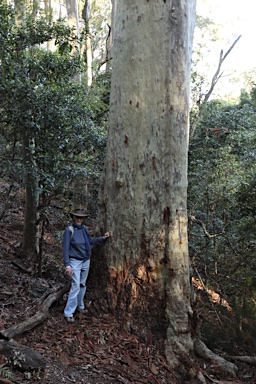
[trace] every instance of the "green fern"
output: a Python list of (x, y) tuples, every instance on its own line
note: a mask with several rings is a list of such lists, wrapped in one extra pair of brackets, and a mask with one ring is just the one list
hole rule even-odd
[(13, 375), (9, 368), (4, 365), (6, 364), (1, 364), (0, 367), (0, 377), (11, 379), (13, 379)]

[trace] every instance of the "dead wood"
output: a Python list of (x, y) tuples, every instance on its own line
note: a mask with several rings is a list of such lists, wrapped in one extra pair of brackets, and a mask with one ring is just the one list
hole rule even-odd
[(12, 362), (13, 365), (18, 366), (21, 370), (25, 371), (33, 369), (43, 368), (44, 370), (46, 363), (41, 355), (37, 352), (28, 347), (22, 345), (14, 341), (12, 338), (23, 333), (28, 331), (32, 329), (44, 321), (49, 315), (49, 309), (53, 303), (62, 297), (68, 291), (70, 287), (70, 283), (68, 283), (59, 291), (49, 295), (40, 306), (38, 310), (35, 315), (28, 319), (0, 332), (0, 353), (8, 358), (8, 360)]
[(30, 274), (33, 272), (33, 268), (31, 267), (27, 268), (20, 263), (14, 260), (10, 262), (12, 263), (12, 264), (17, 267), (24, 272)]
[(203, 100), (201, 102), (199, 109), (198, 114), (192, 127), (190, 137), (192, 138), (194, 134), (196, 128), (201, 120), (202, 112), (212, 93), (217, 83), (223, 74), (222, 72), (221, 74), (221, 67), (224, 61), (229, 54), (237, 43), (241, 37), (241, 35), (236, 38), (236, 39), (230, 47), (225, 54), (224, 54), (223, 50), (221, 50), (218, 64), (217, 69), (215, 73), (212, 78), (210, 87), (208, 91), (204, 96)]
[(0, 380), (0, 384), (16, 384), (14, 382), (9, 380), (10, 379), (2, 378), (1, 376)]
[(59, 291), (51, 294), (48, 296), (39, 308), (39, 309), (34, 316), (19, 323), (14, 325), (11, 327), (0, 332), (0, 338), (9, 339), (13, 338), (16, 336), (28, 331), (32, 329), (44, 321), (49, 315), (49, 309), (53, 303), (61, 298), (68, 291), (70, 287), (70, 283), (68, 283)]
[(18, 343), (13, 340), (0, 340), (0, 353), (6, 357), (13, 365), (17, 367), (23, 371), (28, 371), (34, 369), (39, 369), (39, 368), (43, 369), (46, 367), (46, 363), (41, 354), (34, 350), (28, 347), (22, 345)]
[(210, 234), (207, 229), (205, 224), (200, 220), (196, 218), (195, 217), (194, 215), (190, 215), (190, 218), (192, 222), (200, 225), (201, 226), (206, 237), (210, 239), (215, 237), (220, 236), (224, 233), (221, 232), (221, 233)]
[(211, 365), (211, 370), (214, 372), (219, 374), (219, 373), (231, 375), (232, 377), (236, 377), (238, 369), (236, 365), (230, 362), (225, 360), (225, 359), (211, 351), (200, 339), (196, 339), (194, 342), (194, 347), (195, 351), (198, 356), (210, 361)]

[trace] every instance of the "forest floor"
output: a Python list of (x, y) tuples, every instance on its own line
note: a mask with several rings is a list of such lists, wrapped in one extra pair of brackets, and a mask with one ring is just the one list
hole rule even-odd
[[(100, 312), (93, 300), (93, 293), (88, 288), (87, 297), (88, 313), (84, 315), (76, 314), (76, 324), (68, 324), (63, 317), (63, 311), (66, 300), (66, 295), (52, 305), (47, 319), (29, 331), (14, 338), (19, 344), (27, 346), (40, 353), (46, 362), (46, 369), (23, 372), (19, 370), (17, 366), (7, 364), (14, 377), (7, 379), (0, 378), (0, 383), (35, 383), (48, 384), (69, 383), (106, 384), (110, 383), (141, 384), (175, 384), (196, 383), (193, 372), (188, 372), (186, 380), (179, 372), (172, 371), (168, 366), (164, 357), (152, 346), (141, 342), (135, 335), (128, 333), (118, 321), (109, 314)], [(43, 299), (50, 292), (55, 292), (61, 289), (67, 282), (62, 265), (61, 246), (55, 242), (49, 232), (46, 237), (42, 277), (36, 277), (16, 252), (21, 240), (23, 221), (23, 206), (13, 204), (2, 219), (0, 223), (0, 332), (34, 315), (39, 309)], [(206, 383), (256, 384), (256, 368), (243, 363), (236, 364), (239, 369), (239, 378), (224, 380), (212, 375), (206, 370), (210, 363), (197, 358), (195, 363), (206, 375)], [(0, 355), (0, 364), (6, 364), (6, 359)], [(18, 266), (23, 264), (24, 270)]]

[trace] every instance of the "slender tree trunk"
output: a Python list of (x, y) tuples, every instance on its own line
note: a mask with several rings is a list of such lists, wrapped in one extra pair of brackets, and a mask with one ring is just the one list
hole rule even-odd
[(91, 45), (90, 26), (89, 22), (90, 16), (90, 0), (86, 0), (84, 6), (82, 13), (82, 17), (83, 17), (85, 23), (86, 35), (86, 57), (87, 71), (86, 69), (87, 75), (87, 83), (89, 87), (92, 85), (92, 75), (93, 77), (92, 70), (92, 50)]
[[(87, 83), (89, 87), (92, 85), (92, 75), (93, 77), (92, 70), (92, 55), (91, 42), (91, 38), (88, 29), (88, 32), (86, 36), (86, 48), (87, 66)], [(89, 28), (89, 23), (88, 26)]]
[(37, 182), (37, 178), (35, 173), (34, 158), (34, 142), (30, 137), (28, 131), (24, 131), (23, 142), (23, 159), (24, 165), (26, 172), (25, 181), (26, 191), (25, 206), (24, 223), (21, 253), (29, 259), (35, 260), (35, 256), (38, 254), (39, 248), (39, 231), (36, 225), (37, 217), (37, 209), (39, 194)]
[[(61, 6), (60, 4), (57, 4), (56, 0), (44, 0), (44, 8), (46, 20), (49, 22), (56, 21), (58, 17), (59, 10)], [(45, 47), (46, 45), (47, 50), (52, 51), (54, 51), (56, 48), (54, 39), (51, 40), (46, 42)]]
[[(80, 31), (79, 12), (79, 4), (78, 0), (66, 0), (67, 12), (68, 18), (68, 22), (71, 28), (74, 27), (76, 28), (76, 32), (79, 39), (80, 37)], [(80, 47), (78, 47), (79, 51), (80, 53)]]
[(195, 17), (195, 0), (173, 1), (156, 0), (152, 1), (119, 0), (116, 5), (116, 18), (114, 26), (113, 63), (110, 115), (110, 126), (106, 159), (100, 193), (99, 231), (110, 230), (111, 237), (95, 260), (92, 270), (105, 293), (109, 308), (123, 319), (128, 327), (164, 349), (170, 364), (176, 364), (178, 356), (188, 357), (193, 348), (190, 326), (190, 317), (192, 313), (190, 302), (190, 287), (187, 233), (187, 163), (190, 67), (193, 32)]
[(111, 24), (111, 28), (107, 46), (107, 57), (108, 59), (106, 67), (106, 71), (109, 71), (111, 68), (112, 53), (113, 49), (114, 33), (114, 29), (116, 17), (116, 12), (117, 0), (112, 0), (112, 7)]
[[(76, 27), (76, 33), (79, 40), (80, 38), (80, 31), (79, 12), (79, 4), (78, 0), (66, 0), (67, 9), (68, 21), (70, 27), (72, 28)], [(79, 54), (80, 55), (81, 50), (80, 41), (79, 43), (78, 48), (78, 52), (74, 47), (72, 52), (74, 56)], [(82, 75), (78, 74), (74, 77), (75, 82), (81, 83), (81, 76)]]
[(67, 13), (68, 19), (68, 24), (72, 27), (77, 27), (77, 16), (76, 18), (77, 10), (76, 12), (77, 6), (77, 1), (75, 0), (66, 0)]

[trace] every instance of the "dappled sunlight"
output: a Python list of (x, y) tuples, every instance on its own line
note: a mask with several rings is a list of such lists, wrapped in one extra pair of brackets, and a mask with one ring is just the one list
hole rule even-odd
[(224, 307), (229, 311), (232, 311), (232, 309), (228, 302), (226, 300), (213, 290), (212, 289), (208, 289), (199, 279), (193, 278), (192, 277), (192, 282), (194, 287), (198, 290), (200, 290), (205, 291), (208, 295), (212, 303), (216, 303)]

